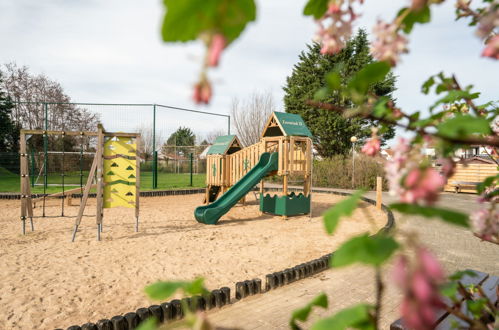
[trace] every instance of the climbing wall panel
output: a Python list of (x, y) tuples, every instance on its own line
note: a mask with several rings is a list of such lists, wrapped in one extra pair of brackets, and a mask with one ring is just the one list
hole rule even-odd
[(136, 163), (136, 144), (133, 138), (125, 137), (115, 137), (107, 139), (104, 145), (104, 208), (123, 207), (134, 208), (136, 203), (136, 196), (137, 192), (136, 185), (136, 181), (138, 174)]

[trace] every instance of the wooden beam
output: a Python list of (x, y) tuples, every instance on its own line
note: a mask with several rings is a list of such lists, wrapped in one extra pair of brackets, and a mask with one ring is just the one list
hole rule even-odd
[(97, 180), (96, 205), (96, 214), (97, 236), (97, 240), (100, 241), (100, 234), (102, 230), (103, 208), (103, 189), (104, 185), (103, 174), (103, 158), (104, 136), (104, 132), (102, 126), (99, 125), (98, 128), (97, 156), (96, 173)]
[[(79, 187), (80, 188), (76, 188), (68, 190), (65, 191), (64, 194), (70, 194), (77, 192), (81, 192), (81, 188)], [(50, 198), (62, 196), (63, 194), (62, 192), (57, 192), (59, 193), (56, 193), (45, 196), (45, 198)], [(31, 201), (35, 204), (44, 199), (44, 197), (39, 197), (34, 199)], [(92, 189), (96, 187), (96, 184), (92, 184), (90, 189)]]

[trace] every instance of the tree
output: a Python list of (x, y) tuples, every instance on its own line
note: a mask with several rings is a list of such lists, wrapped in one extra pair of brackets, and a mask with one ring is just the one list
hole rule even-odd
[[(167, 140), (166, 144), (163, 145), (162, 149), (162, 153), (165, 154), (172, 153), (175, 149), (177, 153), (185, 155), (189, 154), (193, 148), (189, 148), (185, 146), (195, 146), (195, 135), (191, 129), (187, 127), (179, 127), (175, 132), (171, 134)], [(172, 148), (172, 146), (176, 146), (178, 148)]]
[[(329, 157), (336, 154), (346, 154), (350, 151), (352, 146), (350, 138), (355, 135), (361, 144), (371, 133), (370, 127), (377, 124), (371, 120), (356, 118), (347, 118), (335, 111), (320, 109), (308, 104), (308, 100), (313, 100), (316, 92), (326, 85), (325, 74), (336, 69), (341, 76), (341, 84), (345, 85), (355, 74), (368, 64), (374, 61), (369, 52), (369, 45), (366, 32), (360, 29), (356, 36), (348, 41), (345, 48), (336, 55), (324, 55), (320, 54), (321, 46), (317, 43), (307, 46), (307, 51), (300, 54), (298, 63), (294, 66), (292, 74), (286, 80), (284, 102), (286, 112), (300, 114), (314, 136), (314, 145), (320, 155), (324, 157)], [(395, 90), (395, 77), (390, 73), (385, 80), (374, 84), (370, 87), (370, 91), (378, 96), (389, 95)], [(352, 107), (354, 103), (348, 98), (344, 98), (334, 91), (321, 96), (321, 101), (343, 107)], [(382, 142), (394, 137), (394, 129), (391, 127), (382, 133)]]
[(221, 129), (217, 129), (212, 131), (207, 134), (205, 139), (203, 140), (207, 143), (203, 143), (202, 141), (201, 145), (208, 144), (213, 144), (217, 137), (226, 135), (225, 131)]
[(19, 127), (11, 118), (11, 114), (13, 107), (13, 105), (10, 99), (2, 89), (1, 87), (2, 79), (2, 75), (0, 71), (0, 152), (19, 152)]
[(275, 111), (275, 103), (271, 93), (268, 91), (261, 93), (255, 92), (242, 102), (235, 98), (232, 100), (231, 109), (230, 111), (237, 134), (243, 146), (248, 146), (260, 141), (262, 131), (266, 122), (273, 111)]
[[(28, 66), (18, 66), (14, 63), (8, 63), (3, 66), (3, 70), (0, 68), (5, 78), (0, 84), (14, 104), (14, 108), (10, 117), (18, 124), (25, 129), (44, 129), (46, 119), (49, 130), (63, 130), (92, 131), (96, 130), (99, 119), (99, 115), (70, 103), (71, 99), (65, 92), (62, 86), (57, 82), (50, 79), (46, 76), (42, 74), (37, 75), (30, 73)], [(52, 103), (45, 108), (44, 102)], [(48, 115), (45, 119), (45, 109)]]
[(154, 137), (154, 131), (151, 125), (146, 125), (142, 124), (137, 128), (137, 132), (141, 134), (140, 144), (139, 148), (141, 152), (141, 157), (146, 161), (151, 160), (153, 156), (153, 152), (155, 151), (154, 147), (156, 146), (156, 150), (163, 144), (163, 140), (161, 132), (156, 132), (156, 135)]

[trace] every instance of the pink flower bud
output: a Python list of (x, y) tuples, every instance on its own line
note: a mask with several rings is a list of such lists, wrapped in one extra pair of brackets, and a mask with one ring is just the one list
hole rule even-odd
[(418, 271), (413, 274), (412, 283), (412, 287), (415, 297), (419, 300), (423, 302), (427, 302), (431, 300), (432, 296), (433, 296), (432, 287), (429, 282), (427, 277), (422, 273), (422, 272)]
[(415, 11), (420, 11), (422, 9), (426, 6), (428, 0), (412, 0), (411, 9), (413, 9)]
[(393, 266), (392, 276), (394, 281), (397, 285), (401, 287), (405, 287), (408, 276), (408, 260), (406, 256), (402, 255), (399, 255), (394, 262), (394, 268)]
[(209, 82), (205, 80), (203, 80), (195, 85), (194, 88), (193, 100), (194, 100), (196, 104), (207, 104), (210, 102), (212, 95), (212, 90), (211, 86)]
[(339, 4), (334, 3), (330, 3), (327, 12), (329, 14), (337, 14), (341, 12), (340, 6), (337, 5)]
[(427, 249), (423, 248), (419, 248), (417, 252), (417, 257), (419, 262), (421, 266), (421, 270), (432, 280), (436, 282), (439, 282), (443, 280), (444, 276), (443, 270), (437, 260)]
[(413, 306), (415, 302), (412, 301), (405, 297), (401, 305), (401, 314), (403, 321), (404, 325), (411, 329), (420, 329), (424, 325), (423, 324), (422, 320), (417, 312), (417, 306)]
[(381, 146), (380, 140), (376, 137), (374, 137), (372, 138), (366, 142), (367, 143), (363, 146), (361, 151), (365, 154), (372, 157), (376, 155), (377, 155), (380, 150), (380, 144)]
[(489, 57), (495, 59), (499, 59), (499, 35), (495, 35), (497, 36), (492, 37), (487, 43), (485, 48), (482, 53), (482, 56), (487, 57)]
[(450, 158), (444, 158), (440, 160), (442, 167), (441, 172), (444, 177), (449, 178), (455, 173), (455, 165), (454, 161)]
[(225, 37), (221, 34), (215, 34), (212, 39), (210, 45), (208, 52), (208, 63), (207, 61), (208, 66), (214, 67), (218, 66), (219, 61), (221, 54), (224, 49), (226, 45), (226, 41)]

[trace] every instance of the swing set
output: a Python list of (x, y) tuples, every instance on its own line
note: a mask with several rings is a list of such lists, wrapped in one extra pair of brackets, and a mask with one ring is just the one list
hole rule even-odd
[[(105, 132), (102, 125), (98, 125), (98, 132), (75, 131), (20, 130), (20, 150), (21, 198), (21, 210), (22, 234), (26, 235), (26, 219), (30, 220), (31, 231), (34, 231), (33, 210), (38, 202), (42, 202), (42, 217), (46, 217), (46, 199), (51, 198), (61, 198), (61, 217), (65, 217), (64, 209), (65, 199), (71, 205), (72, 196), (75, 192), (80, 194), (80, 203), (73, 230), (72, 241), (74, 241), (81, 222), (90, 192), (95, 188), (97, 201), (96, 210), (97, 240), (100, 240), (100, 235), (102, 231), (103, 215), (103, 209), (121, 206), (135, 209), (135, 230), (138, 231), (139, 221), (140, 169), (140, 159), (138, 149), (140, 142), (140, 134), (135, 133)], [(35, 135), (43, 135), (44, 157), (39, 176), (43, 171), (43, 192), (42, 197), (32, 198), (31, 185), (34, 185), (34, 181), (30, 182), (29, 167), (29, 155), (27, 151), (27, 137)], [(48, 178), (47, 170), (48, 136), (59, 136), (62, 142), (62, 151), (56, 153), (61, 155), (61, 178), (60, 185), (63, 191), (52, 194), (47, 194)], [(78, 188), (66, 190), (67, 183), (65, 179), (65, 159), (68, 154), (76, 154), (65, 150), (65, 139), (69, 136), (80, 136), (80, 146), (79, 171), (80, 183)], [(92, 154), (84, 151), (84, 139), (97, 136), (94, 158), (85, 185), (83, 185), (83, 154)], [(34, 160), (33, 153), (31, 153), (32, 168), (34, 168)]]

